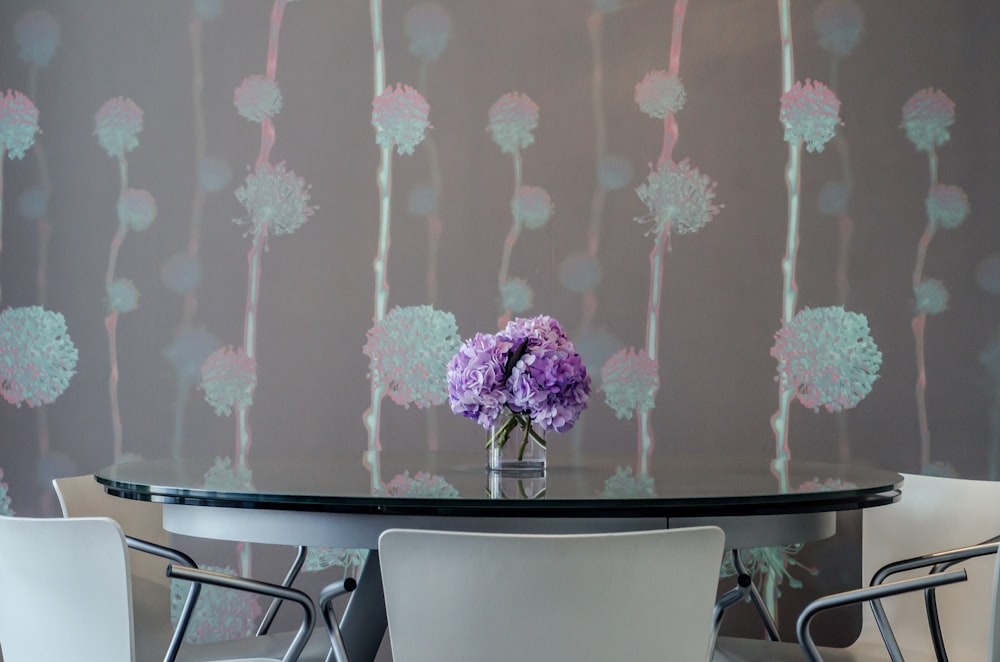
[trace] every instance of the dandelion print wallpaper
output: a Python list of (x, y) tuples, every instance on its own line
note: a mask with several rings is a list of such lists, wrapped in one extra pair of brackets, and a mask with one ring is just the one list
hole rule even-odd
[[(551, 435), (548, 461), (558, 464), (592, 453), (616, 452), (634, 459), (606, 481), (606, 494), (652, 492), (645, 464), (672, 454), (744, 455), (773, 459), (779, 476), (787, 458), (863, 463), (908, 472), (1000, 479), (1000, 78), (1000, 4), (975, 0), (233, 0), (4, 0), (0, 10), (0, 514), (53, 515), (60, 511), (49, 481), (137, 458), (204, 457), (209, 481), (247, 481), (255, 458), (352, 452), (376, 491), (446, 495), (454, 488), (432, 473), (381, 475), (381, 450), (483, 448), (483, 430), (450, 407), (447, 363), (475, 333), (494, 334), (518, 318), (545, 315), (559, 321), (586, 366), (590, 403), (567, 433)], [(760, 551), (752, 564), (772, 607), (784, 588), (829, 581), (831, 549), (807, 545)], [(311, 552), (310, 569), (357, 567), (363, 551), (327, 549)], [(249, 546), (228, 544), (207, 562), (249, 574)], [(219, 596), (243, 620), (258, 618), (256, 607)], [(204, 623), (195, 636), (215, 637), (219, 624)]]

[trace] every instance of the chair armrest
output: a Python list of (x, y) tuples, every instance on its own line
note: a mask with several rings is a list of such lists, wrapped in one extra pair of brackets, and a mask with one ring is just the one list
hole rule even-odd
[[(937, 659), (943, 662), (949, 662), (945, 646), (936, 599), (936, 592), (932, 589), (925, 592), (926, 613), (933, 647)], [(931, 573), (937, 573), (949, 569), (956, 561), (937, 564), (931, 569)], [(1000, 536), (995, 536), (990, 539), (982, 542), (980, 546), (1000, 542)]]
[[(200, 583), (193, 583), (180, 613), (178, 621), (164, 657), (165, 662), (172, 660), (176, 657), (193, 614), (201, 588)], [(178, 550), (137, 538), (125, 536), (128, 548), (160, 557), (182, 566), (198, 569), (197, 565), (191, 557)]]
[(341, 634), (338, 622), (332, 604), (334, 599), (339, 596), (353, 591), (357, 586), (356, 580), (350, 576), (340, 581), (328, 585), (320, 591), (319, 608), (325, 623), (331, 643), (331, 648), (336, 662), (350, 662)]
[[(973, 558), (997, 553), (1000, 548), (1000, 542), (995, 538), (990, 541), (973, 546), (941, 551), (895, 562), (885, 565), (876, 572), (871, 581), (871, 585), (878, 585), (893, 574), (927, 567), (931, 567), (930, 574), (937, 574), (959, 562)], [(933, 587), (926, 591), (925, 600), (929, 630), (937, 659), (947, 661), (947, 657), (937, 609), (935, 593)], [(891, 654), (901, 658), (898, 644), (892, 632), (884, 609), (879, 600), (873, 600), (871, 606), (875, 620)]]
[[(924, 590), (935, 587), (964, 581), (968, 578), (966, 571), (962, 569), (949, 572), (881, 584), (830, 595), (815, 600), (806, 606), (797, 620), (796, 632), (803, 651), (810, 662), (823, 662), (813, 641), (809, 628), (813, 617), (820, 612), (834, 608), (888, 597), (918, 590)], [(895, 662), (901, 662), (902, 658), (897, 649), (896, 654), (890, 649), (890, 657)]]
[(297, 603), (302, 607), (304, 613), (302, 622), (288, 650), (283, 658), (283, 662), (295, 662), (301, 654), (316, 623), (315, 608), (312, 601), (307, 594), (296, 589), (216, 572), (180, 566), (171, 565), (166, 568), (166, 576), (195, 582), (209, 584), (231, 589), (250, 592)]
[[(291, 587), (305, 562), (308, 551), (307, 546), (298, 546), (296, 555), (281, 585), (285, 587)], [(282, 600), (275, 598), (271, 602), (262, 620), (257, 632), (257, 636), (266, 635), (282, 603)]]

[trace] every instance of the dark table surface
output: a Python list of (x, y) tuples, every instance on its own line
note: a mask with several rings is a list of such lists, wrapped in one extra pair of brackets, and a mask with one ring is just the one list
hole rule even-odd
[[(646, 476), (633, 471), (624, 458), (590, 456), (577, 466), (550, 460), (544, 480), (504, 478), (504, 494), (511, 498), (491, 498), (490, 474), (484, 469), (482, 454), (453, 452), (381, 453), (375, 478), (357, 454), (288, 458), (251, 458), (249, 483), (230, 474), (227, 481), (205, 481), (212, 459), (146, 460), (109, 466), (94, 474), (110, 494), (134, 499), (191, 505), (375, 514), (505, 516), (627, 516), (640, 517), (717, 515), (730, 516), (850, 510), (889, 503), (898, 498), (902, 478), (898, 473), (860, 465), (845, 465), (793, 460), (778, 472), (769, 458), (663, 455), (653, 459)], [(521, 498), (525, 489), (540, 498)]]

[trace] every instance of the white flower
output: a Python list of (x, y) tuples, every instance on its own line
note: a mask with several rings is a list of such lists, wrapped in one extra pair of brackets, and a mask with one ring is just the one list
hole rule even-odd
[(390, 147), (395, 143), (398, 154), (412, 154), (416, 146), (422, 142), (430, 125), (428, 121), (429, 105), (419, 92), (407, 85), (396, 84), (396, 88), (389, 86), (373, 101), (372, 124), (376, 129), (376, 143), (383, 147)]
[(667, 114), (675, 114), (683, 108), (686, 100), (686, 93), (683, 85), (679, 77), (666, 71), (655, 70), (647, 73), (644, 77), (635, 87), (635, 100), (641, 111), (654, 118), (664, 119)]
[(117, 97), (109, 100), (102, 105), (95, 117), (96, 126), (95, 133), (98, 137), (99, 143), (111, 157), (120, 157), (138, 147), (138, 135), (143, 127), (143, 112), (132, 100)]
[(261, 122), (265, 119), (274, 116), (280, 111), (282, 104), (282, 94), (276, 81), (267, 77), (258, 75), (252, 75), (245, 78), (239, 86), (234, 90), (234, 103), (239, 114), (250, 121)]
[[(276, 166), (266, 163), (262, 164), (255, 173), (248, 175), (243, 186), (236, 190), (235, 194), (237, 198), (250, 214), (255, 233), (264, 228), (270, 234), (278, 235), (291, 233), (300, 227), (314, 214), (316, 207), (308, 205), (310, 198), (309, 187), (302, 178), (297, 176), (294, 171), (286, 170), (285, 163), (281, 162)], [(242, 223), (243, 219), (233, 219), (237, 224)]]
[(537, 128), (539, 120), (539, 108), (528, 96), (517, 92), (512, 92), (504, 95), (493, 104), (489, 110), (489, 122), (488, 129), (491, 133), (493, 141), (501, 148), (502, 152), (513, 154), (522, 149), (531, 145), (534, 141), (533, 131)]

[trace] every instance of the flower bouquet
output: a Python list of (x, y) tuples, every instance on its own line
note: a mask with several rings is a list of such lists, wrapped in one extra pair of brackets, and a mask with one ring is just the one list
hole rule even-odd
[[(479, 333), (464, 343), (449, 363), (447, 375), (450, 405), (453, 412), (474, 419), (488, 431), (487, 444), (488, 469), (496, 470), (545, 470), (546, 431), (565, 432), (571, 428), (587, 404), (590, 392), (590, 378), (580, 356), (558, 322), (550, 317), (543, 315), (531, 318), (517, 318), (496, 334)], [(513, 450), (508, 445), (513, 435), (517, 441)]]

